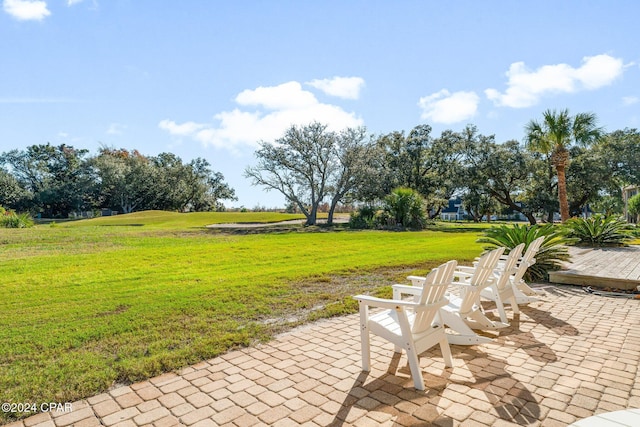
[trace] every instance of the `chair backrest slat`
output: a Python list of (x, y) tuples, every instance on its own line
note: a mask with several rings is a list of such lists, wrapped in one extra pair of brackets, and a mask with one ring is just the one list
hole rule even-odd
[(499, 260), (505, 249), (504, 247), (499, 247), (481, 256), (475, 267), (475, 271), (471, 278), (469, 284), (472, 286), (465, 287), (461, 294), (462, 300), (460, 306), (460, 313), (467, 313), (471, 311), (476, 301), (478, 300), (479, 294), (484, 288), (490, 285), (494, 270), (496, 267)]
[(523, 259), (523, 260), (527, 259), (530, 263), (532, 261), (539, 250), (545, 238), (545, 236), (541, 236), (530, 243), (524, 254)]
[(535, 261), (535, 257), (539, 250), (545, 238), (543, 235), (530, 243), (524, 254), (521, 259), (517, 269), (514, 275), (513, 279), (516, 283), (520, 281), (524, 276), (527, 270)]
[[(432, 270), (426, 277), (422, 285), (422, 291), (418, 302), (419, 306), (436, 305), (440, 303), (444, 304), (447, 301), (445, 295), (448, 287), (452, 282), (454, 273), (457, 266), (457, 261), (452, 260)], [(435, 308), (427, 310), (416, 310), (414, 322), (412, 328), (412, 333), (418, 333), (432, 327), (433, 321), (438, 310)]]
[(496, 286), (500, 291), (507, 286), (511, 286), (509, 279), (511, 274), (513, 273), (522, 254), (525, 245), (526, 244), (522, 243), (511, 249), (506, 259), (502, 264), (498, 264), (499, 267), (495, 270), (497, 277), (497, 281)]

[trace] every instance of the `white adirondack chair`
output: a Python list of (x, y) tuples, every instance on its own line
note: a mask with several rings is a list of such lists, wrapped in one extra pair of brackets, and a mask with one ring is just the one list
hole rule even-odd
[[(384, 299), (363, 295), (353, 297), (359, 301), (361, 330), (362, 366), (363, 371), (370, 371), (370, 333), (382, 337), (394, 344), (394, 352), (399, 353), (404, 349), (407, 356), (415, 388), (419, 390), (425, 390), (424, 382), (419, 363), (418, 355), (439, 343), (446, 367), (452, 367), (453, 363), (451, 353), (444, 328), (438, 317), (439, 310), (448, 303), (445, 294), (448, 286), (452, 280), (454, 271), (457, 265), (457, 261), (449, 261), (430, 272), (422, 282), (422, 286), (415, 288), (420, 290), (419, 295), (411, 301), (398, 298), (390, 299)], [(371, 313), (368, 307), (376, 307), (386, 309), (381, 312)]]
[(471, 345), (492, 342), (491, 338), (479, 336), (472, 329), (487, 329), (492, 330), (509, 326), (505, 323), (493, 321), (485, 316), (479, 303), (479, 297), (482, 290), (494, 283), (495, 279), (493, 272), (505, 248), (498, 248), (483, 255), (474, 267), (467, 267), (459, 266), (454, 274), (460, 279), (452, 283), (459, 287), (459, 295), (447, 294), (450, 303), (440, 310), (441, 319), (450, 330), (447, 334), (447, 338), (450, 344)]
[[(522, 257), (517, 261), (515, 271), (510, 275), (510, 280), (517, 305), (523, 305), (540, 300), (537, 298), (540, 294), (527, 285), (523, 278), (528, 268), (536, 262), (535, 257), (544, 241), (545, 237), (541, 236), (530, 243)], [(509, 255), (501, 257), (498, 266), (503, 265)], [(485, 291), (482, 296), (493, 301), (494, 299), (489, 293)], [(511, 304), (511, 300), (503, 301), (503, 303)]]
[(541, 236), (530, 243), (524, 254), (518, 263), (517, 269), (510, 279), (513, 287), (516, 301), (517, 304), (527, 304), (531, 302), (539, 301), (539, 298), (536, 298), (539, 294), (526, 283), (523, 278), (528, 268), (536, 262), (535, 257), (544, 241), (545, 237)]
[(507, 301), (511, 306), (514, 313), (519, 313), (518, 305), (516, 301), (515, 287), (513, 285), (511, 280), (514, 274), (517, 270), (517, 265), (525, 245), (526, 244), (522, 243), (511, 249), (506, 257), (502, 256), (493, 272), (494, 280), (492, 284), (480, 292), (480, 297), (495, 301), (502, 324), (508, 324), (508, 321), (504, 305)]

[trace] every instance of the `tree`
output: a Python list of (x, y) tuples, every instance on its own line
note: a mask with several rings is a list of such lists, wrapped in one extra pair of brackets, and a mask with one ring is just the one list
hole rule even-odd
[(183, 212), (190, 211), (201, 211), (220, 210), (224, 207), (220, 201), (225, 199), (236, 200), (235, 191), (225, 183), (223, 175), (212, 171), (208, 160), (197, 158), (186, 164), (177, 156), (171, 153), (162, 153), (152, 158), (155, 170), (157, 181), (154, 187), (153, 208), (163, 210), (175, 210)]
[(262, 185), (267, 191), (275, 190), (284, 195), (287, 201), (295, 205), (306, 216), (306, 225), (316, 225), (318, 208), (326, 197), (331, 197), (331, 219), (336, 205), (346, 194), (354, 189), (357, 183), (363, 181), (362, 168), (366, 165), (357, 157), (367, 153), (363, 129), (348, 129), (339, 134), (327, 131), (327, 125), (315, 122), (308, 125), (299, 127), (294, 125), (287, 130), (284, 135), (273, 143), (261, 142), (261, 148), (254, 153), (258, 161), (256, 165), (247, 167), (243, 176), (252, 179), (252, 185)]
[(332, 224), (335, 210), (338, 203), (342, 201), (345, 197), (369, 181), (373, 178), (375, 168), (374, 163), (374, 147), (371, 139), (367, 137), (365, 128), (361, 127), (355, 129), (351, 128), (347, 128), (337, 135), (336, 142), (333, 147), (335, 160), (335, 167), (329, 179), (329, 193), (332, 195), (328, 214), (328, 224)]
[(486, 138), (478, 134), (476, 126), (468, 125), (460, 132), (454, 132), (450, 130), (443, 131), (440, 137), (434, 139), (426, 156), (427, 163), (425, 176), (428, 177), (429, 188), (421, 191), (431, 211), (431, 218), (439, 217), (442, 207), (447, 205), (449, 200), (465, 185), (463, 177), (463, 166), (466, 162), (465, 155), (465, 147), (475, 143), (475, 137)]
[(394, 132), (378, 137), (377, 144), (381, 161), (376, 182), (378, 186), (377, 197), (381, 199), (395, 188), (400, 187), (407, 187), (419, 192), (432, 212), (432, 217), (438, 216), (441, 209), (454, 194), (461, 184), (460, 179), (461, 162), (463, 158), (463, 148), (468, 131), (473, 132), (468, 126), (462, 133), (446, 131), (438, 138), (432, 138), (431, 133), (432, 128), (427, 125), (419, 125), (412, 129), (406, 137), (403, 132)]
[(20, 185), (14, 176), (2, 169), (0, 169), (0, 206), (6, 206), (15, 209), (20, 209), (24, 207), (21, 205), (28, 194)]
[(601, 157), (606, 163), (606, 167), (610, 174), (616, 181), (619, 188), (629, 184), (640, 185), (640, 132), (636, 129), (627, 129), (622, 130), (617, 130), (604, 136), (601, 143), (598, 147), (601, 153)]
[(532, 120), (525, 127), (525, 140), (530, 150), (551, 154), (551, 162), (556, 172), (558, 183), (558, 198), (562, 223), (570, 218), (565, 174), (570, 158), (569, 148), (575, 143), (582, 146), (587, 146), (600, 139), (602, 135), (602, 129), (596, 126), (597, 119), (593, 113), (580, 113), (573, 117), (569, 116), (569, 111), (566, 109), (559, 112), (548, 110), (544, 111), (542, 122)]
[(570, 216), (579, 216), (584, 213), (588, 206), (609, 194), (620, 194), (620, 188), (603, 158), (601, 150), (597, 146), (593, 146), (588, 148), (580, 147), (573, 147), (570, 149), (571, 161), (569, 165), (567, 179), (567, 188)]
[(557, 191), (557, 179), (550, 159), (550, 155), (537, 152), (524, 151), (530, 156), (531, 161), (531, 165), (529, 169), (529, 180), (525, 188), (523, 198), (529, 206), (532, 211), (540, 213), (545, 221), (551, 223), (554, 221), (554, 216), (559, 210)]
[(114, 149), (104, 147), (100, 149), (99, 155), (93, 158), (91, 164), (95, 169), (99, 182), (101, 198), (100, 202), (102, 206), (113, 208), (124, 213), (130, 213), (136, 210), (148, 209), (154, 204), (156, 196), (154, 186), (158, 182), (152, 161), (135, 150), (131, 152), (123, 149)]
[(12, 150), (0, 156), (0, 163), (10, 165), (12, 174), (23, 189), (32, 195), (30, 210), (41, 211), (46, 216), (59, 216), (66, 217), (72, 210), (81, 210), (89, 207), (91, 201), (93, 180), (90, 173), (87, 162), (84, 158), (88, 151), (63, 144), (58, 146), (53, 146), (49, 144), (33, 145), (24, 150)]
[[(525, 202), (523, 195), (531, 173), (531, 157), (523, 150), (517, 141), (508, 141), (503, 144), (496, 144), (491, 137), (477, 137), (469, 140), (475, 142), (466, 146), (466, 166), (464, 170), (464, 179), (467, 184), (468, 193), (472, 194), (471, 201), (478, 199), (478, 204), (482, 199), (479, 195), (486, 194), (508, 208), (524, 214), (532, 225), (536, 223), (531, 204)], [(484, 199), (484, 204), (490, 206), (489, 202)]]
[(465, 193), (463, 197), (463, 205), (470, 217), (475, 222), (480, 222), (483, 216), (485, 216), (487, 222), (491, 222), (491, 215), (495, 213), (500, 209), (500, 205), (495, 198), (493, 198), (490, 194), (475, 190), (472, 190)]

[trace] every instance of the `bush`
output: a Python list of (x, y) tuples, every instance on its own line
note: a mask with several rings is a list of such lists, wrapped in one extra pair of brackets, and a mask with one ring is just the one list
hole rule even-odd
[(567, 236), (565, 229), (550, 224), (540, 225), (520, 225), (516, 224), (512, 226), (503, 225), (484, 230), (484, 237), (479, 238), (476, 242), (488, 244), (485, 249), (490, 250), (499, 247), (505, 247), (510, 250), (521, 243), (525, 243), (525, 251), (529, 244), (539, 237), (546, 236), (540, 248), (539, 252), (535, 255), (536, 263), (527, 270), (525, 280), (548, 280), (548, 271), (559, 270), (562, 265), (562, 261), (567, 261), (570, 257), (566, 245), (575, 243), (576, 239)]
[(636, 220), (640, 214), (640, 193), (631, 197), (628, 201), (628, 208), (629, 214), (634, 215), (636, 216)]
[(10, 210), (6, 210), (0, 206), (0, 227), (11, 228), (28, 228), (34, 226), (34, 221), (28, 213), (17, 214), (16, 212)]
[(412, 189), (400, 187), (392, 191), (392, 193), (385, 197), (384, 201), (382, 218), (391, 226), (404, 228), (421, 229), (426, 225), (425, 213), (423, 207), (423, 201), (419, 194)]
[(587, 219), (581, 218), (574, 218), (567, 221), (564, 226), (567, 230), (567, 235), (576, 238), (580, 244), (592, 246), (623, 245), (624, 243), (633, 239), (633, 227), (625, 221), (619, 218), (612, 216), (595, 215)]
[(377, 209), (371, 206), (363, 206), (353, 213), (351, 213), (349, 221), (349, 227), (353, 229), (372, 229), (376, 228), (377, 220), (376, 216), (377, 214)]

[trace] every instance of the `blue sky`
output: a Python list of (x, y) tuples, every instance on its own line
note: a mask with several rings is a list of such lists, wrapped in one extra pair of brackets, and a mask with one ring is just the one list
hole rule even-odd
[(524, 125), (547, 109), (569, 109), (571, 113), (594, 112), (606, 130), (640, 127), (640, 52), (638, 48), (640, 1), (524, 1), (372, 1), (350, 0), (333, 1), (77, 0), (3, 0), (0, 15), (0, 152), (36, 144), (67, 144), (96, 153), (100, 146), (135, 149), (149, 155), (172, 151), (186, 161), (196, 157), (206, 158), (235, 190), (240, 200), (227, 206), (284, 206), (282, 196), (253, 187), (242, 175), (260, 141), (274, 141), (291, 125), (320, 121), (334, 129), (364, 125), (372, 135), (410, 129), (422, 123), (432, 125), (436, 137), (445, 129), (460, 130), (468, 123), (475, 124), (483, 135), (495, 134), (497, 142), (522, 138)]

